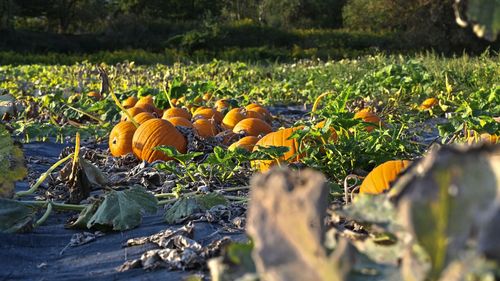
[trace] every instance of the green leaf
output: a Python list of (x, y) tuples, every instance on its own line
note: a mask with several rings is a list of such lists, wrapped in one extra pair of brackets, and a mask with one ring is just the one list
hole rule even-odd
[(220, 194), (216, 193), (208, 193), (210, 194), (206, 194), (195, 196), (195, 199), (198, 204), (201, 208), (203, 210), (207, 210), (215, 206), (220, 205), (226, 205), (229, 203), (228, 202), (224, 196)]
[(94, 202), (94, 203), (87, 205), (80, 213), (77, 219), (73, 222), (67, 225), (65, 226), (69, 228), (87, 229), (87, 225), (95, 213), (99, 206), (99, 202)]
[(187, 161), (191, 160), (196, 157), (200, 156), (204, 154), (203, 152), (191, 152), (183, 154), (178, 152), (176, 148), (175, 147), (167, 146), (159, 146), (161, 147), (156, 147), (155, 149), (163, 152), (167, 156), (179, 161), (180, 162), (185, 164)]
[(186, 197), (178, 200), (166, 211), (165, 216), (165, 221), (170, 224), (179, 223), (183, 221), (184, 219), (197, 212), (201, 210), (197, 203), (195, 199), (191, 197)]
[(0, 232), (8, 233), (12, 233), (21, 231), (31, 227), (35, 217), (36, 209), (29, 206), (18, 201), (9, 199), (0, 198)]
[(184, 197), (178, 200), (170, 207), (165, 214), (165, 218), (166, 222), (170, 224), (175, 223), (179, 223), (193, 214), (200, 212), (203, 212), (215, 206), (220, 205), (227, 205), (227, 201), (221, 194), (214, 193), (207, 194), (197, 195), (193, 197)]
[(123, 191), (112, 191), (105, 196), (104, 200), (87, 224), (88, 229), (96, 225), (107, 225), (112, 226), (113, 230), (121, 231), (133, 228), (139, 225), (142, 219), (142, 215), (145, 213), (156, 213), (158, 201), (153, 195), (141, 187), (134, 187)]
[(6, 130), (4, 126), (0, 124), (0, 193), (0, 197), (11, 197), (13, 194), (14, 186), (14, 182), (21, 179), (25, 177), (27, 173), (27, 171), (24, 165), (24, 159), (23, 154), (21, 149), (13, 145), (13, 142), (9, 134)]

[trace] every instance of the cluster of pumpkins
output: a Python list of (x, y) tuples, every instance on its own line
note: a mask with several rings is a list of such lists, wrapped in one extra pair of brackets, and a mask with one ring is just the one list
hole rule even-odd
[[(288, 138), (303, 127), (294, 127), (281, 129), (274, 131), (271, 125), (272, 116), (266, 108), (260, 105), (252, 103), (244, 107), (231, 108), (231, 102), (226, 99), (217, 100), (213, 107), (203, 106), (197, 107), (189, 106), (185, 108), (176, 106), (178, 100), (173, 100), (174, 107), (163, 110), (156, 108), (150, 95), (139, 99), (130, 97), (123, 101), (122, 105), (128, 112), (112, 130), (109, 139), (109, 148), (113, 156), (120, 156), (132, 153), (139, 159), (151, 162), (158, 160), (170, 160), (167, 156), (154, 148), (161, 145), (174, 147), (181, 153), (185, 153), (187, 149), (187, 141), (185, 136), (178, 130), (178, 126), (192, 129), (200, 138), (206, 138), (222, 136), (223, 142), (231, 151), (238, 147), (252, 151), (259, 147), (284, 146), (290, 148), (280, 159), (254, 161), (253, 166), (257, 167), (261, 172), (267, 171), (276, 161), (285, 162), (298, 162), (302, 156), (298, 153), (299, 149), (298, 140)], [(360, 186), (360, 192), (374, 194), (382, 193), (389, 188), (391, 181), (395, 180), (400, 172), (410, 165), (412, 161), (402, 160), (392, 160), (379, 165), (369, 173)], [(376, 127), (384, 125), (379, 117), (368, 109), (364, 109), (357, 112), (354, 117), (373, 124), (365, 127), (367, 131), (373, 131)], [(428, 109), (437, 104), (437, 100), (433, 99), (425, 101), (422, 105), (422, 109)], [(337, 142), (337, 135), (333, 127), (328, 141)], [(316, 124), (316, 128), (323, 128), (325, 121)], [(203, 96), (203, 100), (209, 101), (212, 96)], [(128, 116), (132, 117), (135, 122), (130, 121)]]
[[(153, 149), (158, 146), (173, 146), (181, 153), (185, 153), (188, 145), (186, 137), (179, 131), (179, 127), (191, 128), (199, 137), (206, 138), (222, 136), (223, 144), (228, 146), (230, 150), (240, 147), (251, 151), (255, 145), (259, 141), (259, 137), (273, 132), (271, 125), (272, 117), (269, 111), (263, 106), (253, 103), (243, 107), (230, 109), (231, 105), (230, 101), (226, 99), (216, 100), (214, 107), (202, 106), (190, 109), (176, 106), (163, 110), (159, 109), (154, 105), (152, 96), (148, 96), (138, 99), (132, 96), (122, 102), (122, 106), (126, 109), (128, 114), (123, 115), (120, 122), (112, 129), (109, 138), (109, 146), (111, 154), (116, 157), (132, 153), (139, 159), (149, 162), (160, 160), (170, 160), (165, 154)], [(174, 106), (178, 101), (172, 100)]]

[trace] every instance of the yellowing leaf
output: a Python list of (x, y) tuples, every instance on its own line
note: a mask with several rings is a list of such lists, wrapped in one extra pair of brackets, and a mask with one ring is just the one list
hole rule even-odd
[(5, 126), (0, 125), (0, 198), (11, 197), (13, 194), (14, 186), (14, 182), (21, 179), (25, 177), (27, 173), (27, 171), (24, 165), (24, 159), (23, 155), (22, 150), (15, 146), (14, 146), (9, 134), (4, 127)]

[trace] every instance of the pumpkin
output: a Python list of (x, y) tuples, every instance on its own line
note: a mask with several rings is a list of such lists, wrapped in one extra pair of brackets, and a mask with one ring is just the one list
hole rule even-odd
[[(381, 126), (381, 121), (379, 117), (368, 109), (366, 108), (361, 110), (354, 115), (354, 119), (362, 119), (364, 122), (376, 124), (378, 126)], [(373, 131), (376, 127), (376, 126), (367, 126), (366, 129), (369, 132)]]
[(177, 126), (181, 126), (191, 128), (193, 128), (193, 124), (187, 119), (182, 117), (174, 116), (176, 117), (171, 117), (167, 119), (166, 120), (170, 122), (173, 125), (177, 127)]
[(492, 135), (487, 133), (483, 133), (478, 136), (475, 135), (475, 133), (472, 133), (467, 139), (467, 143), (470, 144), (481, 142), (492, 144), (495, 144), (500, 142), (500, 139), (498, 135), (494, 134)]
[[(148, 120), (155, 118), (152, 113), (146, 112), (141, 112), (134, 116), (133, 118), (137, 123), (141, 124)], [(127, 119), (126, 121), (128, 121)]]
[(110, 133), (109, 140), (109, 148), (112, 155), (116, 157), (120, 156), (125, 155), (132, 152), (132, 139), (136, 129), (135, 125), (129, 121), (122, 121), (113, 127)]
[[(138, 114), (144, 112), (145, 112), (145, 110), (141, 108), (136, 107), (132, 107), (134, 108), (127, 109), (128, 114), (133, 117)], [(128, 116), (127, 115), (123, 114), (121, 118), (121, 121), (129, 121), (127, 120)]]
[(218, 134), (217, 133), (217, 129), (215, 125), (213, 120), (205, 119), (204, 118), (200, 118), (193, 122), (193, 126), (200, 137), (204, 138), (213, 137)]
[(271, 120), (272, 122), (272, 116), (268, 110), (260, 105), (255, 103), (252, 103), (248, 105), (244, 108), (248, 111), (254, 111), (260, 113), (265, 119), (266, 120), (270, 122)]
[(242, 120), (246, 118), (246, 117), (242, 108), (234, 108), (229, 111), (224, 117), (222, 121), (222, 126), (227, 129), (233, 129), (236, 124)]
[[(259, 146), (265, 147), (278, 146), (284, 146), (289, 148), (289, 151), (287, 152), (281, 157), (276, 160), (280, 161), (295, 162), (300, 161), (301, 155), (296, 155), (299, 150), (299, 144), (296, 138), (290, 139), (288, 138), (296, 131), (301, 129), (303, 127), (293, 127), (279, 130), (275, 132), (271, 132), (260, 139), (255, 145), (252, 151), (257, 151)], [(277, 162), (273, 160), (254, 160), (251, 164), (262, 172), (266, 171), (273, 165)]]
[[(331, 134), (328, 140), (324, 140), (326, 143), (327, 141), (336, 142), (338, 140), (338, 136), (335, 130), (331, 125), (329, 128), (329, 130)], [(315, 125), (316, 128), (321, 129), (324, 127), (326, 120), (323, 120)]]
[(228, 99), (220, 99), (215, 102), (215, 105), (214, 105), (217, 111), (221, 112), (230, 107), (230, 103)]
[(222, 114), (214, 109), (212, 108), (205, 108), (201, 109), (198, 109), (194, 112), (193, 117), (194, 120), (201, 118), (204, 119), (214, 119), (217, 124), (220, 124), (223, 118)]
[(251, 111), (245, 110), (245, 114), (246, 118), (256, 118), (266, 121), (266, 118), (260, 113), (256, 111)]
[(256, 143), (258, 142), (259, 138), (254, 136), (247, 136), (242, 138), (236, 142), (232, 144), (228, 147), (228, 150), (232, 151), (239, 147), (245, 149), (249, 151), (252, 151)]
[(202, 98), (204, 101), (210, 101), (212, 98), (212, 94), (208, 92), (204, 94)]
[(167, 119), (171, 117), (182, 117), (189, 120), (192, 118), (191, 113), (189, 112), (185, 109), (183, 108), (174, 107), (167, 109), (163, 114), (162, 119)]
[(132, 96), (130, 97), (129, 97), (122, 102), (122, 106), (126, 109), (134, 107), (138, 100), (136, 97)]
[(272, 128), (269, 124), (262, 120), (257, 118), (246, 118), (237, 123), (235, 127), (234, 125), (233, 132), (236, 133), (244, 133), (247, 135), (254, 136), (258, 136), (262, 134), (267, 134), (271, 132), (272, 132)]
[(101, 94), (99, 93), (94, 91), (89, 91), (91, 92), (87, 93), (87, 96), (92, 98), (96, 100), (102, 100), (103, 98)]
[(158, 117), (162, 116), (163, 113), (162, 110), (161, 110), (157, 108), (153, 105), (148, 103), (141, 103), (140, 105), (138, 102), (135, 106), (135, 108), (140, 108), (147, 112), (153, 113)]
[(142, 97), (137, 101), (135, 106), (143, 104), (147, 104), (154, 105), (154, 101), (153, 96), (149, 95), (147, 96)]
[(419, 107), (420, 110), (427, 110), (431, 108), (437, 104), (438, 104), (438, 99), (436, 98), (428, 98), (424, 100)]
[(366, 177), (361, 184), (359, 192), (361, 193), (374, 194), (379, 194), (383, 192), (389, 188), (391, 183), (397, 178), (400, 173), (408, 167), (411, 163), (411, 161), (405, 160), (390, 160), (374, 168)]
[(171, 146), (176, 148), (181, 153), (186, 153), (187, 147), (187, 139), (169, 122), (162, 119), (155, 118), (147, 121), (140, 125), (135, 132), (132, 139), (132, 152), (140, 159), (148, 162), (152, 162), (158, 160), (172, 160), (162, 152), (154, 149), (156, 146)]

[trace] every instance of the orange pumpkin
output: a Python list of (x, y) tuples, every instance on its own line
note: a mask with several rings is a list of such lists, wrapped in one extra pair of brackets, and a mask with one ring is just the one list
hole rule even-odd
[(148, 103), (141, 103), (140, 105), (138, 102), (135, 106), (135, 108), (140, 108), (147, 112), (153, 113), (158, 117), (162, 116), (163, 113), (162, 110), (161, 110), (157, 108), (153, 105)]
[(163, 119), (167, 119), (171, 117), (182, 117), (186, 119), (190, 120), (191, 118), (192, 117), (190, 112), (183, 108), (174, 107), (166, 110), (165, 111), (163, 114), (162, 120)]
[[(299, 144), (296, 138), (290, 139), (288, 138), (296, 131), (301, 129), (301, 127), (293, 127), (279, 130), (275, 132), (271, 132), (260, 139), (254, 146), (253, 151), (257, 151), (259, 146), (265, 147), (278, 146), (284, 146), (289, 148), (289, 151), (285, 153), (282, 157), (276, 159), (281, 162), (283, 161), (288, 162), (298, 162), (302, 156), (299, 154), (297, 154), (299, 150)], [(252, 162), (252, 166), (258, 168), (262, 172), (266, 171), (273, 165), (277, 162), (273, 160), (256, 160)]]
[(200, 118), (193, 122), (193, 126), (197, 132), (199, 136), (203, 138), (213, 137), (218, 134), (217, 133), (217, 129), (214, 123), (214, 121), (208, 119)]
[(103, 98), (101, 94), (99, 93), (94, 91), (89, 91), (91, 92), (87, 93), (87, 96), (92, 98), (96, 100), (102, 100)]
[(246, 118), (256, 118), (266, 121), (266, 118), (260, 113), (256, 111), (251, 111), (245, 110), (245, 114)]
[(229, 100), (225, 99), (220, 99), (215, 102), (215, 105), (214, 105), (217, 111), (221, 112), (230, 107), (230, 103)]
[[(324, 140), (325, 142), (327, 141), (336, 142), (338, 140), (338, 136), (335, 130), (331, 125), (329, 129), (331, 134), (328, 140)], [(326, 120), (323, 120), (315, 125), (316, 128), (320, 129), (324, 127)]]
[(181, 153), (186, 153), (187, 147), (187, 139), (169, 122), (162, 119), (155, 118), (147, 121), (138, 127), (133, 136), (132, 141), (132, 152), (140, 159), (148, 162), (152, 162), (158, 160), (172, 160), (162, 152), (154, 149), (156, 146), (171, 146), (176, 148)]
[(268, 110), (260, 105), (255, 103), (252, 103), (248, 105), (244, 108), (248, 111), (254, 111), (259, 113), (266, 119), (264, 120), (270, 121), (272, 120), (272, 116)]
[(224, 117), (222, 121), (222, 126), (227, 129), (233, 129), (236, 124), (242, 120), (246, 118), (246, 117), (242, 108), (234, 108), (229, 111)]
[(121, 121), (116, 125), (112, 128), (109, 138), (109, 148), (112, 155), (116, 157), (120, 156), (125, 155), (132, 152), (132, 139), (136, 129), (135, 125), (129, 121)]
[[(133, 118), (137, 123), (141, 124), (148, 120), (155, 118), (152, 113), (146, 112), (141, 112), (133, 117)], [(126, 121), (128, 121), (127, 119)]]
[(272, 128), (269, 124), (262, 120), (257, 118), (246, 118), (237, 123), (235, 127), (234, 125), (233, 132), (236, 133), (244, 133), (247, 135), (254, 136), (258, 136), (262, 134), (267, 134), (271, 132), (272, 132)]
[(212, 98), (212, 93), (207, 92), (207, 93), (204, 94), (202, 98), (204, 101), (210, 101)]
[(390, 188), (390, 184), (397, 178), (400, 173), (408, 167), (411, 163), (411, 161), (405, 160), (390, 160), (374, 168), (367, 176), (363, 181), (360, 187), (359, 193), (375, 194), (379, 194)]
[(438, 104), (438, 99), (436, 98), (426, 98), (419, 107), (420, 110), (427, 110)]
[(376, 124), (376, 126), (367, 126), (366, 129), (369, 132), (373, 131), (376, 127), (381, 126), (381, 121), (379, 117), (368, 109), (366, 108), (361, 110), (354, 115), (354, 119), (362, 119), (364, 122)]
[(188, 119), (181, 117), (174, 116), (176, 117), (171, 117), (167, 119), (166, 120), (170, 122), (173, 125), (177, 127), (178, 126), (188, 127), (189, 128), (193, 128), (193, 125)]
[(217, 124), (220, 124), (223, 118), (222, 114), (214, 109), (212, 108), (201, 108), (203, 109), (198, 109), (194, 112), (193, 117), (193, 119), (200, 119), (198, 118), (207, 119), (214, 119)]
[(488, 133), (483, 133), (478, 136), (475, 135), (475, 133), (472, 133), (467, 139), (467, 143), (470, 144), (481, 142), (492, 144), (495, 144), (500, 142), (500, 139), (498, 135), (494, 134), (492, 135)]
[(259, 138), (254, 136), (247, 136), (240, 139), (240, 140), (232, 144), (228, 147), (228, 150), (232, 151), (239, 147), (245, 149), (249, 151), (252, 151), (255, 145), (259, 140)]
[(122, 106), (126, 109), (134, 107), (138, 100), (136, 97), (132, 96), (130, 97), (129, 97), (122, 102)]
[(142, 104), (147, 104), (154, 105), (154, 101), (153, 96), (149, 95), (147, 96), (142, 97), (137, 101), (135, 106)]
[[(132, 107), (132, 108), (127, 109), (128, 114), (132, 116), (133, 117), (140, 113), (145, 112), (145, 110), (141, 108), (136, 107)], [(121, 118), (121, 121), (128, 121), (128, 116), (124, 114), (123, 114)]]

